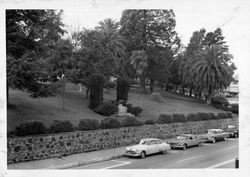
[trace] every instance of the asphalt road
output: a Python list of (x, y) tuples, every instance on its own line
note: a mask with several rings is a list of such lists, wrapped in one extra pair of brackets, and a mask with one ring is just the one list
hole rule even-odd
[(71, 169), (165, 169), (188, 168), (194, 168), (192, 169), (201, 168), (235, 168), (235, 158), (238, 157), (239, 152), (238, 143), (238, 139), (231, 138), (225, 141), (216, 142), (215, 144), (209, 143), (205, 143), (199, 147), (192, 147), (185, 150), (177, 150), (179, 149), (172, 150), (165, 154), (158, 154), (147, 156), (145, 159), (125, 157), (113, 160), (92, 164), (80, 166)]

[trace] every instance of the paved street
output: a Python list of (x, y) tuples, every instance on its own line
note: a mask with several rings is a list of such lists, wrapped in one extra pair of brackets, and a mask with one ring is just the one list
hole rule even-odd
[(171, 151), (164, 155), (160, 154), (152, 155), (148, 156), (144, 159), (136, 158), (131, 158), (125, 157), (114, 160), (107, 161), (88, 165), (80, 166), (71, 169), (162, 169), (185, 168), (235, 168), (235, 159), (238, 155), (239, 148), (238, 147), (238, 139), (231, 138), (226, 141), (215, 142), (215, 144), (205, 143), (200, 147), (189, 148), (185, 151), (176, 149)]

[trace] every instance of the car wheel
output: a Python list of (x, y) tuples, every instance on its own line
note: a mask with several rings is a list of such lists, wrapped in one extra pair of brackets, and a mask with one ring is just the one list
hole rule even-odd
[(202, 144), (202, 142), (199, 142), (197, 146), (200, 147)]
[(212, 143), (215, 143), (217, 141), (214, 139), (213, 138)]
[(238, 138), (238, 134), (236, 132), (234, 135), (234, 138)]
[(161, 151), (162, 154), (166, 154), (167, 152), (167, 150), (165, 150)]
[(225, 137), (222, 139), (225, 141), (228, 139)]
[(145, 158), (146, 154), (145, 151), (142, 151), (140, 154), (140, 156), (142, 159)]
[(187, 146), (188, 145), (184, 144), (182, 149), (185, 150), (186, 150)]

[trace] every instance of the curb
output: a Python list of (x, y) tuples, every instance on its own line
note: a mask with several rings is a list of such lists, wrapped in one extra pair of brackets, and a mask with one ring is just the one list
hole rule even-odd
[(42, 169), (44, 170), (55, 169), (65, 169), (78, 166), (91, 164), (95, 163), (102, 162), (114, 159), (120, 158), (124, 156), (125, 155), (118, 155), (114, 156), (102, 158), (99, 158), (87, 161), (79, 161), (73, 162), (63, 165), (54, 166), (46, 168)]

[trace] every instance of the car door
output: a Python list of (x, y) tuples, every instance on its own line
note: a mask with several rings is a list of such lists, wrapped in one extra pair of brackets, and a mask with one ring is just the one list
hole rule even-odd
[(199, 141), (197, 136), (192, 136), (191, 142), (192, 146), (198, 145)]
[(149, 141), (148, 141), (146, 145), (147, 148), (146, 151), (147, 154), (151, 154), (154, 153), (155, 149), (155, 144), (153, 140)]
[(194, 146), (196, 144), (196, 140), (194, 136), (190, 136), (189, 139), (189, 146)]

